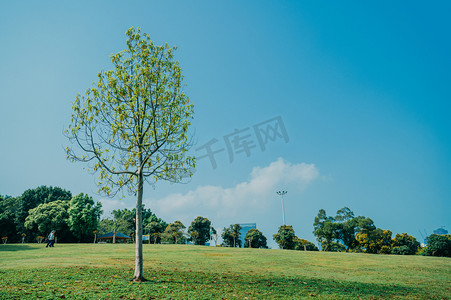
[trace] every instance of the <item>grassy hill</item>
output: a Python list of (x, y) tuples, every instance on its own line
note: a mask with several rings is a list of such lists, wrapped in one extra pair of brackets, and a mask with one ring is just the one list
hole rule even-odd
[(144, 269), (147, 282), (141, 284), (129, 282), (133, 276), (134, 260), (134, 244), (58, 244), (53, 248), (47, 248), (42, 244), (0, 245), (0, 299), (34, 299), (38, 297), (46, 299), (157, 299), (161, 298), (184, 299), (293, 299), (318, 297), (323, 299), (360, 299), (400, 298), (447, 299), (451, 297), (451, 259), (430, 257), (289, 251), (279, 250), (240, 249), (179, 245), (144, 245)]

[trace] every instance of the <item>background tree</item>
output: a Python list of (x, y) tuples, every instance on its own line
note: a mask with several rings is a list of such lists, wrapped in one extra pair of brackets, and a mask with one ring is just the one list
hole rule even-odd
[[(143, 225), (146, 226), (150, 223), (152, 222), (156, 222), (160, 224), (163, 228), (163, 232), (166, 227), (169, 224), (162, 219), (158, 217), (152, 212), (151, 213), (150, 209), (144, 209), (143, 207)], [(144, 217), (145, 215), (145, 219)]]
[(152, 239), (151, 239), (154, 244), (160, 243), (162, 234), (163, 234), (167, 226), (166, 222), (151, 221), (151, 222), (147, 224), (145, 228), (145, 232), (150, 235)]
[(338, 240), (339, 234), (338, 234), (340, 227), (335, 221), (333, 217), (327, 216), (326, 211), (321, 208), (314, 220), (314, 230), (313, 232), (321, 246), (321, 251), (333, 251), (338, 246), (335, 244), (335, 240)]
[(174, 244), (184, 244), (186, 241), (184, 229), (186, 228), (181, 221), (175, 221), (174, 223), (170, 223), (166, 228), (162, 236), (164, 241)]
[(17, 225), (15, 221), (15, 215), (16, 217), (18, 207), (19, 207), (17, 199), (9, 196), (0, 196), (0, 237), (8, 236), (9, 240), (14, 242), (19, 241), (20, 237), (20, 233), (18, 232), (16, 227)]
[(434, 256), (451, 257), (451, 235), (447, 234), (448, 235), (444, 235), (432, 234), (426, 238), (427, 247), (424, 250), (423, 255)]
[(142, 251), (142, 208), (143, 186), (145, 180), (152, 182), (159, 180), (178, 182), (192, 175), (195, 163), (194, 158), (186, 155), (189, 146), (188, 129), (193, 112), (193, 107), (182, 90), (182, 77), (180, 65), (174, 58), (175, 47), (155, 45), (147, 34), (141, 35), (140, 29), (130, 28), (127, 32), (127, 49), (111, 56), (114, 69), (100, 72), (98, 82), (82, 96), (78, 95), (73, 103), (72, 121), (65, 133), (73, 144), (73, 148), (67, 148), (67, 157), (73, 161), (92, 162), (92, 171), (100, 173), (98, 182), (99, 190), (108, 195), (113, 195), (124, 188), (137, 197), (136, 208), (136, 248), (134, 281), (144, 281)]
[(69, 201), (65, 200), (58, 200), (41, 204), (30, 210), (28, 215), (24, 224), (27, 229), (31, 232), (33, 232), (33, 237), (37, 237), (39, 235), (46, 237), (52, 230), (56, 230), (56, 234), (59, 240), (67, 242), (69, 241), (73, 241), (73, 236), (70, 232), (69, 228), (67, 224), (68, 215)]
[(294, 250), (307, 251), (319, 251), (319, 250), (316, 246), (316, 245), (311, 242), (308, 241), (308, 240), (297, 238), (299, 237), (295, 237), (294, 240), (295, 243)]
[(337, 223), (336, 227), (337, 239), (342, 241), (342, 242), (346, 248), (346, 251), (349, 251), (350, 249), (354, 249), (359, 245), (356, 239), (356, 235), (359, 230), (358, 224), (360, 219), (364, 217), (355, 217), (353, 212), (347, 207), (345, 207), (339, 210), (338, 210), (335, 218), (335, 222)]
[(246, 233), (244, 247), (255, 248), (268, 248), (267, 243), (267, 239), (263, 234), (262, 232), (257, 229), (253, 228)]
[(196, 245), (205, 245), (206, 242), (210, 240), (210, 233), (211, 221), (206, 218), (199, 216), (195, 219), (194, 219), (188, 229), (188, 233), (191, 237), (191, 239), (194, 243)]
[(373, 230), (363, 230), (357, 234), (357, 239), (362, 248), (365, 253), (370, 253), (389, 254), (391, 253), (392, 245), (392, 232), (389, 230), (384, 230), (377, 228)]
[(114, 225), (114, 221), (110, 219), (102, 219), (99, 221), (98, 228), (98, 234), (99, 236), (113, 231), (115, 227)]
[(120, 210), (122, 209), (114, 210), (112, 212), (114, 225), (114, 229), (118, 232), (128, 235), (133, 235), (131, 234), (135, 231), (136, 221), (136, 211), (130, 210), (125, 208), (125, 209)]
[(414, 255), (418, 251), (420, 247), (420, 243), (417, 241), (415, 237), (411, 236), (406, 233), (402, 233), (404, 234), (396, 234), (395, 237), (392, 242), (392, 254), (405, 255)]
[(281, 249), (288, 249), (293, 250), (295, 246), (295, 242), (294, 240), (296, 236), (294, 231), (291, 225), (283, 225), (279, 227), (278, 233), (274, 234), (273, 238), (278, 244)]
[(34, 189), (29, 189), (24, 192), (21, 196), (17, 198), (17, 206), (15, 216), (16, 229), (18, 233), (25, 233), (28, 235), (33, 235), (33, 232), (28, 231), (25, 227), (25, 220), (29, 214), (29, 210), (35, 208), (40, 204), (52, 202), (58, 200), (65, 200), (69, 201), (72, 197), (71, 191), (70, 192), (58, 187), (53, 187), (41, 186)]
[[(135, 231), (136, 223), (136, 207), (131, 210), (126, 208), (122, 209), (112, 210), (113, 220), (116, 227), (115, 227), (118, 232), (129, 235), (133, 235)], [(144, 205), (142, 205), (142, 219), (143, 229), (147, 226), (149, 222), (154, 221), (160, 220), (152, 213), (150, 209), (146, 209)], [(167, 225), (164, 221), (164, 229)]]
[(222, 232), (221, 236), (223, 241), (222, 245), (228, 247), (234, 247), (235, 245), (235, 241), (232, 234), (232, 231), (229, 226), (229, 228), (224, 227), (222, 231)]
[(72, 233), (77, 237), (79, 242), (90, 242), (92, 239), (93, 231), (97, 229), (100, 217), (102, 213), (102, 206), (100, 202), (94, 203), (93, 199), (87, 195), (81, 193), (71, 199), (70, 204), (68, 210), (68, 218), (67, 223)]
[(229, 228), (224, 228), (222, 234), (223, 244), (226, 246), (233, 247), (237, 247), (235, 246), (241, 247), (240, 233), (241, 227), (239, 224), (234, 224), (229, 226)]

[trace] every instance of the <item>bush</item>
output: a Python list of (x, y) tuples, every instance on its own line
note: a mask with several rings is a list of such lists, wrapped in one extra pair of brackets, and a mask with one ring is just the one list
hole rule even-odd
[(426, 238), (427, 246), (423, 253), (423, 255), (430, 256), (436, 256), (451, 257), (451, 235), (442, 235), (432, 234)]
[(420, 247), (420, 244), (416, 239), (415, 237), (411, 236), (406, 233), (401, 233), (403, 234), (396, 234), (395, 238), (393, 240), (393, 249), (396, 248), (396, 250), (391, 252), (394, 254), (405, 255), (415, 255)]
[(408, 246), (404, 245), (405, 246), (401, 246), (393, 247), (392, 252), (392, 254), (399, 255), (410, 255), (411, 253), (410, 248)]

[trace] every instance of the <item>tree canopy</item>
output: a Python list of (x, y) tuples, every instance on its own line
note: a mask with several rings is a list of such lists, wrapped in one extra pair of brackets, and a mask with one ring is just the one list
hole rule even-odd
[(209, 219), (199, 216), (197, 218), (193, 220), (188, 229), (188, 234), (192, 237), (189, 239), (195, 243), (193, 244), (200, 245), (205, 245), (206, 242), (210, 240), (210, 232), (211, 222)]
[(169, 243), (174, 244), (181, 244), (186, 242), (185, 231), (184, 231), (186, 227), (185, 227), (181, 221), (175, 221), (174, 223), (170, 223), (166, 228), (163, 234), (162, 233), (163, 239), (163, 240)]
[(393, 254), (408, 255), (413, 255), (417, 253), (420, 247), (420, 243), (416, 240), (416, 238), (406, 233), (401, 233), (403, 234), (396, 234), (394, 240), (393, 238), (392, 247), (393, 245), (392, 252)]
[(67, 228), (67, 223), (68, 215), (67, 211), (69, 207), (69, 201), (61, 200), (57, 200), (47, 203), (43, 203), (34, 208), (30, 210), (29, 214), (26, 219), (25, 223), (25, 227), (30, 230), (36, 229), (41, 235), (45, 236), (51, 232), (49, 231), (55, 230), (59, 233)]
[(449, 234), (445, 235), (432, 234), (426, 238), (427, 246), (423, 254), (429, 256), (436, 256), (451, 257), (451, 235), (449, 235)]
[(281, 249), (290, 249), (290, 250), (294, 249), (295, 245), (295, 240), (294, 240), (296, 236), (293, 227), (290, 225), (283, 225), (281, 226), (280, 226), (278, 231), (277, 233), (273, 235), (274, 240), (276, 241)]
[(78, 239), (79, 242), (86, 242), (91, 240), (92, 234), (94, 230), (97, 230), (100, 217), (102, 213), (102, 206), (100, 202), (94, 203), (93, 199), (87, 195), (81, 193), (71, 199), (70, 204), (68, 210), (68, 224), (70, 229)]
[(239, 224), (234, 224), (227, 227), (229, 228), (224, 228), (222, 234), (223, 243), (225, 246), (232, 247), (241, 247), (241, 242), (240, 238), (241, 232), (240, 233), (241, 227)]
[(251, 228), (247, 233), (245, 237), (245, 240), (244, 247), (249, 248), (268, 248), (267, 243), (267, 239), (260, 230), (259, 230), (255, 228)]
[(41, 186), (34, 189), (29, 189), (23, 192), (21, 196), (17, 198), (17, 207), (15, 217), (15, 222), (17, 226), (17, 231), (22, 233), (26, 232), (31, 235), (31, 232), (27, 231), (25, 227), (25, 220), (29, 213), (29, 210), (35, 208), (40, 204), (52, 202), (58, 200), (70, 200), (72, 196), (71, 192), (70, 192), (58, 187), (53, 187)]

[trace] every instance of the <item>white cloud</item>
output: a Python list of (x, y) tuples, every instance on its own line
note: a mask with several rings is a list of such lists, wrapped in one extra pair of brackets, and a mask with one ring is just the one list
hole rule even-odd
[(290, 188), (290, 191), (301, 191), (306, 188), (309, 184), (319, 176), (319, 172), (315, 165), (306, 163), (292, 164), (280, 158), (265, 167), (257, 167), (253, 168), (248, 181), (242, 182), (233, 187), (211, 186), (213, 185), (200, 186), (184, 194), (179, 193), (175, 194), (171, 194), (161, 199), (149, 199), (144, 201), (147, 207), (151, 207), (153, 211), (163, 218), (174, 219), (188, 219), (200, 215), (208, 216), (216, 220), (236, 217), (240, 213), (252, 210), (258, 212), (262, 212), (269, 209), (270, 203), (274, 201), (275, 190)]
[(102, 198), (104, 199), (100, 199), (100, 201), (102, 204), (102, 209), (104, 213), (103, 214), (103, 218), (108, 218), (110, 217), (113, 210), (122, 209), (126, 208), (127, 206), (125, 202), (120, 200), (108, 199)]

